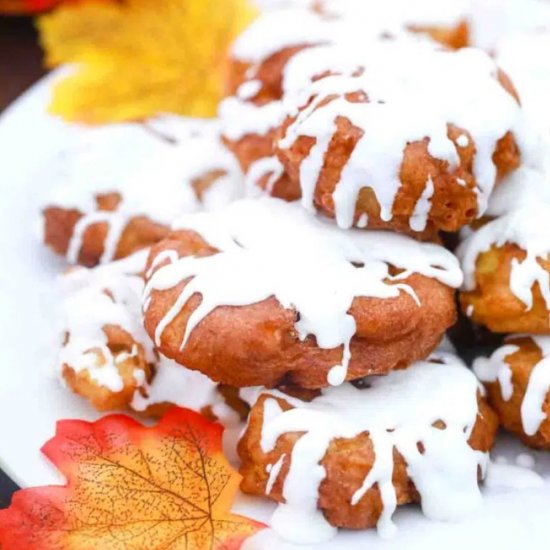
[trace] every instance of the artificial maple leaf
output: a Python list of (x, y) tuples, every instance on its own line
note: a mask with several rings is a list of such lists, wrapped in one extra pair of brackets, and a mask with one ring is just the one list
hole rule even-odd
[(51, 8), (57, 4), (60, 0), (0, 0), (0, 14), (23, 14), (40, 12)]
[(123, 2), (110, 0), (90, 0), (85, 2), (62, 4), (52, 13), (40, 17), (38, 22), (47, 63), (51, 67), (66, 63), (76, 63), (75, 71), (55, 85), (50, 111), (70, 120), (91, 123), (142, 119), (160, 113), (170, 112), (190, 116), (215, 116), (217, 105), (223, 94), (228, 48), (233, 39), (253, 18), (255, 12), (248, 0), (127, 0)]
[(148, 428), (123, 415), (110, 415), (94, 423), (75, 420), (58, 422), (56, 436), (44, 446), (43, 452), (67, 478), (67, 485), (25, 489), (16, 493), (9, 508), (0, 512), (0, 544), (3, 550), (184, 550), (217, 550), (224, 547), (238, 549), (246, 538), (260, 529), (262, 525), (229, 512), (240, 480), (223, 455), (221, 447), (222, 427), (189, 410), (174, 408), (169, 411), (155, 427)]

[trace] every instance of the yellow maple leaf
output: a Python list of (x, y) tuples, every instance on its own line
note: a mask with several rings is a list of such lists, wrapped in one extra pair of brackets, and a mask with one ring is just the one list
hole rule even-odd
[(51, 112), (72, 121), (95, 123), (142, 119), (160, 113), (170, 112), (183, 115), (205, 117), (214, 116), (223, 92), (228, 47), (234, 38), (253, 19), (255, 12), (248, 0), (126, 0), (122, 2), (113, 0), (91, 0), (61, 4), (54, 12), (40, 17), (38, 25), (49, 68), (68, 63), (75, 65), (72, 73), (58, 82), (54, 87)]

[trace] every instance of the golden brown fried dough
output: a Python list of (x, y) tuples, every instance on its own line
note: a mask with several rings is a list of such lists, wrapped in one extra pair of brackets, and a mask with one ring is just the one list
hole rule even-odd
[[(285, 379), (305, 388), (320, 388), (327, 385), (327, 376), (332, 367), (340, 363), (342, 358), (342, 349), (321, 349), (312, 336), (301, 340), (295, 327), (297, 316), (296, 310), (285, 308), (273, 297), (251, 305), (237, 307), (219, 306), (204, 318), (193, 330), (186, 345), (180, 349), (189, 318), (201, 303), (201, 295), (195, 294), (188, 300), (174, 319), (162, 332), (158, 348), (163, 354), (188, 368), (202, 372), (214, 380), (231, 386), (240, 387), (263, 385), (271, 388)], [(410, 286), (418, 297), (421, 307), (404, 291), (398, 297), (385, 299), (361, 297), (355, 298), (350, 310), (358, 328), (351, 342), (351, 360), (346, 379), (351, 380), (371, 374), (384, 374), (393, 369), (403, 368), (415, 361), (424, 358), (435, 349), (446, 329), (454, 323), (456, 318), (453, 290), (436, 280), (417, 274), (412, 274), (400, 282)], [(150, 264), (163, 252), (171, 249), (180, 257), (190, 256), (203, 257), (218, 253), (201, 236), (192, 231), (178, 231), (152, 249)], [(145, 329), (153, 338), (159, 324), (180, 297), (188, 281), (184, 281), (168, 290), (153, 290), (145, 315)], [(219, 283), (223, 285), (223, 273)]]
[(250, 79), (247, 75), (252, 68), (254, 68), (254, 79), (261, 82), (261, 87), (259, 92), (254, 96), (253, 101), (255, 105), (263, 105), (271, 101), (282, 99), (282, 89), (284, 69), (291, 58), (299, 52), (312, 45), (310, 45), (299, 45), (288, 47), (270, 56), (262, 62), (259, 66), (255, 67), (248, 63), (239, 60), (231, 59), (230, 62), (226, 86), (227, 95), (236, 95), (240, 86)]
[[(365, 432), (351, 439), (333, 439), (320, 463), (327, 472), (319, 488), (318, 507), (332, 526), (353, 529), (367, 529), (375, 527), (382, 513), (383, 505), (378, 485), (371, 487), (355, 506), (351, 504), (353, 495), (362, 484), (374, 464), (376, 455), (369, 433)], [(242, 464), (240, 471), (243, 477), (240, 488), (246, 493), (266, 497), (270, 466), (282, 458), (282, 467), (267, 497), (280, 503), (285, 501), (282, 490), (288, 474), (293, 448), (302, 435), (298, 432), (284, 434), (279, 437), (273, 450), (267, 453), (262, 450), (261, 443), (264, 420), (264, 401), (270, 397), (263, 394), (252, 409), (244, 436), (239, 443), (238, 449)], [(495, 414), (482, 399), (478, 399), (479, 409), (476, 423), (468, 443), (473, 449), (486, 452), (492, 448), (498, 426)], [(394, 465), (392, 479), (398, 506), (420, 502), (420, 496), (407, 471), (407, 465), (402, 455), (394, 448), (393, 457)], [(292, 409), (292, 405), (281, 397), (276, 400), (283, 411)]]
[[(475, 290), (460, 292), (460, 301), (462, 309), (475, 323), (485, 326), (495, 333), (517, 333), (550, 334), (550, 315), (538, 282), (534, 283), (532, 288), (533, 306), (529, 309), (512, 291), (510, 287), (510, 280), (512, 265), (516, 262), (523, 262), (527, 255), (517, 244), (508, 243), (500, 247), (493, 246), (487, 251), (480, 254), (477, 259), (475, 273)], [(550, 273), (550, 259), (537, 258), (537, 262), (542, 269)]]
[[(550, 450), (550, 384), (545, 385), (534, 378), (539, 375), (545, 367), (541, 362), (547, 357), (550, 341), (548, 337), (533, 338), (526, 336), (515, 336), (507, 339), (503, 348), (499, 348), (490, 359), (478, 358), (474, 364), (474, 371), (483, 382), (488, 392), (488, 401), (497, 414), (501, 425), (507, 430), (518, 436), (525, 444), (534, 448)], [(501, 384), (500, 377), (508, 382)], [(542, 391), (542, 400), (540, 395), (539, 387)]]
[(470, 28), (467, 21), (459, 21), (455, 27), (430, 27), (414, 26), (410, 27), (410, 31), (422, 34), (427, 34), (434, 40), (450, 48), (457, 49), (467, 47), (470, 43)]
[[(145, 217), (136, 217), (131, 219), (122, 233), (112, 260), (122, 259), (142, 249), (147, 248), (160, 241), (169, 233), (169, 227), (157, 224)], [(45, 226), (45, 243), (58, 255), (66, 256), (78, 220), (82, 218), (83, 214), (75, 210), (64, 210), (60, 208), (52, 207), (44, 210)], [(104, 222), (98, 222), (89, 226), (83, 234), (82, 243), (78, 257), (77, 264), (88, 267), (93, 267), (99, 264), (105, 250), (105, 243), (108, 232), (108, 224)]]

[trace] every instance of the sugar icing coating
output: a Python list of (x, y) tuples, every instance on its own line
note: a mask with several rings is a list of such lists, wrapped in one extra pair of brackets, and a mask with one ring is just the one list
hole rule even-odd
[(261, 106), (258, 106), (252, 103), (237, 97), (230, 97), (222, 101), (219, 108), (219, 115), (223, 125), (223, 132), (225, 137), (235, 141), (240, 139), (248, 135), (266, 135), (268, 132), (282, 124), (286, 116), (286, 112), (281, 101), (273, 101)]
[[(171, 289), (188, 278), (192, 278), (171, 308), (157, 326), (155, 337), (158, 344), (165, 329), (178, 315), (190, 297), (196, 293), (202, 294), (202, 302), (189, 319), (181, 343), (181, 349), (185, 346), (195, 327), (218, 306), (242, 306), (258, 303), (274, 295), (284, 308), (295, 309), (300, 315), (295, 327), (300, 337), (315, 336), (320, 348), (331, 349), (343, 346), (342, 362), (332, 369), (328, 382), (335, 385), (342, 383), (345, 378), (350, 358), (350, 342), (356, 331), (355, 321), (348, 312), (355, 297), (393, 298), (403, 291), (419, 302), (411, 286), (398, 282), (413, 273), (419, 273), (453, 287), (461, 284), (462, 275), (455, 258), (442, 247), (427, 243), (419, 243), (408, 237), (386, 232), (344, 231), (330, 223), (305, 211), (298, 203), (289, 203), (276, 199), (264, 197), (256, 200), (248, 199), (235, 202), (214, 214), (201, 213), (184, 217), (174, 224), (174, 229), (194, 230), (221, 253), (204, 258), (186, 257), (176, 260), (172, 257), (170, 263), (161, 267), (151, 275), (145, 290), (145, 308), (149, 305), (151, 292)], [(390, 264), (405, 271), (393, 278), (389, 272)], [(158, 266), (166, 255), (155, 262)], [(223, 272), (223, 285), (219, 280)]]
[(409, 222), (410, 226), (414, 231), (421, 232), (426, 229), (429, 214), (431, 207), (431, 202), (434, 192), (434, 185), (432, 180), (430, 177), (426, 184), (426, 186), (421, 196), (417, 202), (414, 210)]
[[(110, 351), (104, 329), (105, 325), (115, 325), (127, 331), (144, 349), (147, 362), (154, 366), (154, 376), (150, 384), (142, 375), (137, 382), (137, 389), (130, 405), (135, 411), (144, 412), (149, 406), (167, 403), (200, 411), (209, 406), (218, 419), (226, 425), (237, 423), (237, 416), (225, 403), (218, 391), (218, 385), (203, 374), (186, 369), (157, 353), (142, 324), (141, 300), (145, 282), (140, 274), (144, 271), (149, 251), (144, 250), (125, 259), (92, 269), (76, 268), (61, 277), (61, 285), (64, 295), (62, 306), (64, 330), (71, 336), (60, 351), (59, 364), (68, 366), (76, 372), (87, 371), (91, 379), (98, 385), (115, 392), (122, 391), (123, 385), (116, 359)], [(96, 354), (90, 350), (100, 350), (105, 360), (103, 365), (96, 364)], [(141, 371), (134, 373), (139, 376)]]
[[(407, 471), (420, 494), (423, 512), (430, 518), (440, 520), (455, 520), (473, 511), (482, 503), (478, 484), (478, 468), (485, 472), (488, 455), (474, 450), (467, 444), (478, 414), (478, 383), (474, 375), (460, 363), (450, 361), (445, 365), (423, 362), (417, 363), (405, 370), (395, 371), (384, 377), (372, 377), (366, 389), (358, 389), (350, 384), (322, 390), (322, 395), (308, 403), (268, 389), (262, 392), (285, 400), (294, 407), (284, 412), (275, 399), (266, 399), (264, 406), (264, 420), (261, 439), (262, 450), (267, 453), (273, 450), (280, 435), (293, 432), (305, 432), (292, 449), (290, 468), (284, 482), (283, 495), (286, 503), (278, 505), (270, 523), (280, 536), (293, 542), (316, 544), (330, 538), (336, 533), (317, 509), (319, 487), (326, 474), (321, 462), (331, 441), (338, 438), (351, 439), (368, 431), (376, 453), (375, 462), (367, 477), (352, 497), (352, 504), (359, 502), (369, 488), (376, 484), (380, 491), (384, 508), (378, 524), (380, 534), (391, 535), (395, 528), (391, 518), (396, 508), (396, 496), (392, 481), (394, 448), (401, 453), (407, 464)], [(438, 420), (446, 424), (444, 431), (433, 426)], [(416, 443), (421, 442), (425, 451), (422, 455)]]
[(313, 44), (335, 40), (342, 36), (353, 34), (355, 41), (367, 35), (375, 36), (385, 33), (399, 33), (408, 28), (453, 27), (468, 19), (470, 12), (469, 0), (451, 0), (444, 3), (437, 0), (423, 0), (412, 2), (408, 0), (389, 0), (376, 6), (376, 10), (372, 10), (372, 5), (362, 0), (306, 0), (297, 2), (277, 2), (274, 9), (266, 10), (234, 43), (231, 53), (233, 58), (251, 64), (261, 63), (272, 55), (290, 47)]
[(483, 382), (498, 382), (500, 386), (503, 399), (509, 401), (513, 394), (512, 374), (510, 368), (504, 360), (509, 356), (517, 352), (520, 348), (515, 345), (504, 345), (493, 353), (490, 358), (481, 357), (476, 359), (474, 363), (474, 370), (479, 379)]
[(460, 261), (464, 274), (464, 290), (469, 291), (474, 290), (476, 285), (475, 280), (476, 261), (481, 254), (488, 251), (493, 247), (501, 247), (508, 243), (516, 245), (526, 253), (526, 258), (521, 261), (516, 259), (512, 260), (509, 287), (513, 294), (525, 304), (526, 309), (531, 309), (533, 302), (532, 288), (535, 283), (539, 283), (542, 295), (550, 310), (550, 277), (548, 273), (539, 263), (538, 259), (546, 259), (550, 253), (550, 243), (548, 236), (550, 229), (550, 205), (533, 201), (529, 201), (524, 204), (520, 202), (518, 206), (507, 214), (488, 223), (465, 239), (457, 250), (457, 255)]
[(522, 166), (505, 178), (501, 184), (496, 188), (491, 196), (486, 214), (492, 217), (499, 217), (518, 210), (522, 205), (528, 208), (532, 204), (542, 203), (550, 205), (550, 167), (546, 166), (543, 159), (550, 159), (550, 147), (543, 146), (540, 150), (541, 162)]
[(425, 27), (451, 27), (467, 19), (471, 13), (471, 2), (467, 0), (451, 0), (443, 4), (437, 0), (421, 0), (413, 2), (406, 0), (390, 0), (376, 7), (375, 13), (373, 13), (372, 6), (363, 0), (323, 0), (321, 4), (328, 15), (337, 15), (352, 18), (362, 15), (366, 18), (367, 14), (384, 28), (390, 29), (402, 26)]
[(263, 13), (239, 36), (233, 45), (231, 55), (234, 59), (251, 64), (258, 64), (276, 53), (293, 46), (313, 44), (323, 41), (332, 33), (333, 25), (318, 14), (305, 7), (282, 7), (284, 8)]
[[(550, 337), (532, 335), (534, 336), (529, 336), (542, 351), (543, 357), (536, 365), (531, 373), (526, 391), (521, 406), (521, 416), (523, 429), (527, 435), (532, 436), (536, 434), (542, 423), (547, 417), (543, 410), (543, 406), (547, 395), (550, 391)], [(503, 400), (509, 401), (513, 395), (512, 372), (506, 360), (509, 356), (518, 351), (519, 347), (515, 345), (507, 345), (498, 349), (488, 358), (477, 358), (474, 363), (474, 370), (479, 379), (483, 382), (490, 383), (499, 382)]]
[[(478, 190), (478, 214), (482, 216), (496, 179), (496, 167), (492, 159), (498, 141), (511, 131), (521, 143), (524, 131), (524, 121), (520, 106), (498, 81), (498, 68), (492, 59), (482, 51), (468, 48), (451, 52), (425, 40), (378, 40), (358, 53), (356, 48), (341, 46), (312, 48), (294, 57), (285, 71), (285, 102), (290, 114), (299, 113), (297, 118), (288, 128), (278, 145), (282, 149), (289, 148), (301, 135), (313, 138), (317, 141), (300, 165), (300, 177), (304, 204), (311, 209), (315, 190), (338, 117), (346, 118), (363, 133), (344, 169), (333, 194), (337, 222), (343, 227), (351, 227), (359, 190), (368, 185), (372, 188), (381, 207), (381, 218), (386, 221), (391, 220), (393, 204), (401, 185), (399, 178), (404, 149), (408, 143), (429, 138), (429, 151), (432, 156), (448, 163), (452, 170), (459, 162), (457, 147), (447, 136), (449, 123), (467, 131), (477, 147), (473, 170)], [(304, 66), (315, 67), (313, 74), (321, 74), (320, 67), (339, 74), (320, 79), (304, 87)], [(362, 90), (370, 98), (368, 103), (349, 102), (344, 95)], [(345, 63), (333, 64), (334, 59), (346, 59)], [(326, 98), (338, 97), (323, 106)], [(312, 99), (307, 108), (298, 109)]]
[[(501, 44), (522, 37), (527, 38), (531, 35), (550, 29), (550, 7), (546, 0), (474, 0), (473, 27), (473, 36), (474, 42), (477, 46), (493, 52), (498, 55)], [(526, 67), (530, 66), (533, 61), (525, 59)], [(518, 54), (521, 50), (521, 44), (518, 44)], [(529, 46), (529, 39), (524, 43)]]
[[(50, 204), (68, 209), (76, 209), (85, 215), (77, 222), (66, 257), (70, 263), (77, 263), (84, 233), (90, 225), (100, 222), (108, 223), (109, 229), (101, 262), (106, 263), (112, 260), (122, 233), (130, 219), (136, 216), (145, 216), (155, 222), (169, 226), (174, 219), (183, 213), (196, 211), (228, 202), (241, 194), (241, 175), (234, 158), (220, 143), (218, 124), (174, 117), (166, 117), (141, 124), (123, 124), (89, 129), (71, 150), (65, 152), (46, 169), (53, 184)], [(226, 172), (200, 200), (192, 186), (194, 180), (214, 170)], [(121, 195), (122, 201), (115, 212), (97, 211), (95, 196), (115, 192)]]
[(550, 118), (547, 114), (547, 99), (550, 92), (550, 63), (546, 55), (540, 55), (541, 52), (550, 51), (550, 9), (546, 6), (549, 18), (549, 26), (545, 29), (540, 28), (507, 36), (499, 41), (495, 49), (497, 61), (512, 77), (520, 95), (524, 108), (538, 118), (542, 117), (544, 123), (550, 129)]
[(267, 195), (271, 195), (274, 185), (284, 173), (284, 168), (278, 158), (274, 156), (262, 158), (256, 161), (250, 166), (245, 178), (245, 192), (247, 197), (256, 197), (261, 196), (262, 192), (256, 184), (265, 177), (268, 177), (264, 191)]

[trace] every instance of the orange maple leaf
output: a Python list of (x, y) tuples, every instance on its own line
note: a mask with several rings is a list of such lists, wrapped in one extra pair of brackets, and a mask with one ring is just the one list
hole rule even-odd
[(123, 415), (110, 415), (94, 423), (76, 420), (66, 420), (58, 423), (55, 437), (43, 447), (43, 452), (67, 478), (67, 485), (25, 489), (16, 493), (9, 508), (0, 512), (0, 542), (3, 550), (177, 550), (238, 549), (247, 537), (258, 531), (262, 525), (249, 519), (232, 514), (229, 510), (241, 479), (224, 457), (221, 447), (222, 427), (189, 410), (174, 408), (169, 411), (155, 427), (148, 428)]
[(74, 72), (59, 82), (54, 88), (51, 112), (73, 121), (97, 123), (140, 119), (167, 112), (191, 116), (214, 116), (223, 93), (227, 66), (227, 51), (234, 38), (256, 15), (250, 0), (127, 0), (123, 2), (111, 0), (88, 0), (83, 2), (61, 4), (54, 12), (40, 17), (38, 23), (47, 64), (51, 67), (66, 63), (74, 64)]
[(0, 14), (15, 14), (17, 15), (30, 13), (34, 13), (47, 10), (56, 5), (61, 0), (0, 0)]

